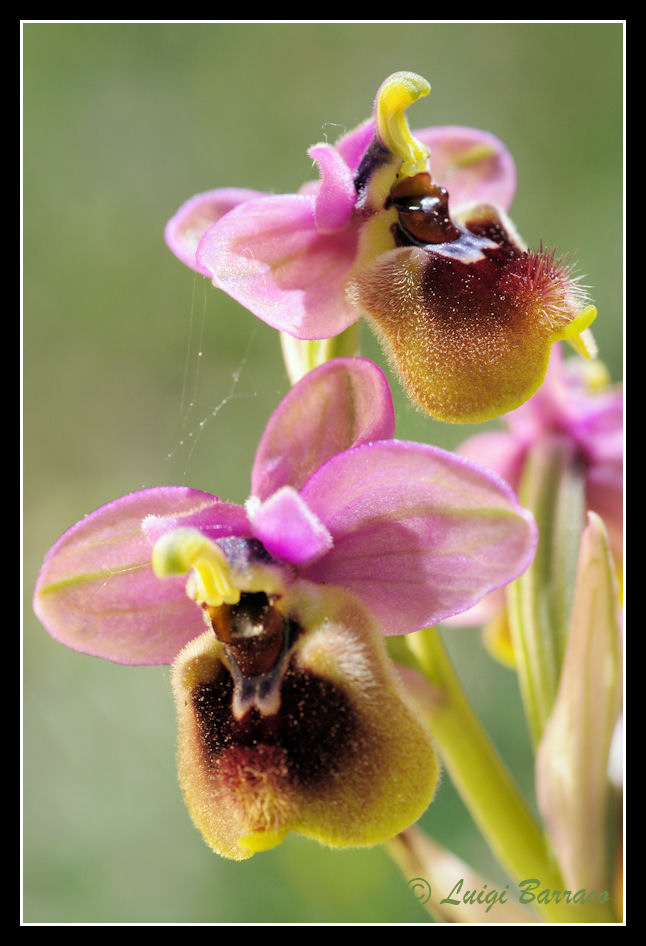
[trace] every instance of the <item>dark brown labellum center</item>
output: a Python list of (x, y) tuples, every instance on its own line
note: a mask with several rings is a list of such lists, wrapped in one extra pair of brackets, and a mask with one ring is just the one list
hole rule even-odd
[(263, 715), (253, 706), (242, 717), (236, 717), (231, 710), (235, 684), (225, 667), (221, 666), (217, 678), (194, 689), (191, 695), (205, 760), (208, 766), (218, 765), (221, 776), (249, 781), (256, 770), (263, 776), (263, 766), (284, 764), (286, 778), (294, 784), (306, 786), (337, 777), (346, 755), (356, 747), (358, 723), (350, 701), (341, 688), (306, 669), (298, 668), (293, 660), (286, 669), (281, 688), (281, 705), (275, 714)]

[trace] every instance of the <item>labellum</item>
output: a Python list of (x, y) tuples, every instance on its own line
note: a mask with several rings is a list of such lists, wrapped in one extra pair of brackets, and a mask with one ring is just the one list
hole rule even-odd
[[(180, 781), (190, 815), (210, 847), (223, 856), (240, 861), (279, 843), (293, 830), (332, 846), (361, 846), (381, 843), (417, 819), (432, 798), (437, 778), (437, 764), (431, 740), (405, 701), (401, 687), (385, 651), (379, 626), (353, 596), (338, 589), (327, 589), (299, 579), (278, 592), (241, 591), (238, 603), (201, 603), (208, 631), (182, 649), (173, 667), (173, 684), (179, 720), (178, 757)], [(251, 574), (260, 543), (230, 539), (228, 546), (254, 545), (253, 554), (246, 571)]]

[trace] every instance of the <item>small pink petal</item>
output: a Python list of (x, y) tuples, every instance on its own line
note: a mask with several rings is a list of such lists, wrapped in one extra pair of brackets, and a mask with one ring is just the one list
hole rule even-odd
[(142, 522), (149, 516), (191, 516), (218, 503), (212, 495), (182, 487), (161, 487), (133, 493), (108, 504), (88, 515), (64, 534), (49, 552), (40, 571), (34, 597), (34, 608), (43, 625), (56, 640), (80, 652), (126, 664), (169, 664), (185, 644), (204, 630), (199, 608), (185, 595), (186, 577), (158, 579), (151, 568), (152, 545), (142, 530)]
[(305, 195), (316, 197), (321, 187), (321, 179), (313, 180), (307, 181), (299, 187), (298, 194)]
[(333, 551), (302, 571), (303, 577), (315, 581), (341, 585), (356, 593), (382, 620), (387, 634), (408, 633), (470, 608), (486, 594), (510, 582), (527, 568), (535, 552), (536, 528), (532, 516), (520, 506), (512, 490), (497, 475), (435, 447), (392, 440), (361, 446), (333, 458), (311, 477), (300, 493), (308, 506), (327, 527), (334, 541)]
[(356, 254), (358, 237), (355, 227), (329, 235), (318, 233), (314, 216), (315, 198), (301, 193), (253, 200), (234, 209), (207, 231), (198, 248), (196, 258), (199, 265), (212, 276), (214, 283), (271, 326), (299, 338), (318, 339), (335, 336), (357, 320), (357, 311), (345, 301), (345, 283)]
[(353, 212), (357, 197), (354, 185), (352, 173), (340, 154), (329, 144), (318, 144), (308, 150), (309, 156), (318, 163), (321, 179), (321, 184), (315, 199), (314, 216), (316, 227), (321, 233), (331, 233), (343, 229), (348, 223)]
[(353, 173), (357, 171), (362, 159), (374, 136), (375, 130), (374, 120), (370, 117), (357, 127), (344, 135), (336, 142), (335, 148)]
[(254, 536), (261, 541), (266, 549), (274, 557), (298, 565), (305, 565), (317, 559), (332, 548), (332, 539), (327, 529), (311, 511), (296, 491), (291, 486), (284, 486), (262, 503), (256, 496), (247, 502), (247, 511), (252, 527)]
[(239, 204), (264, 196), (263, 192), (240, 188), (224, 188), (199, 194), (187, 200), (167, 223), (164, 234), (165, 240), (170, 249), (182, 262), (203, 275), (211, 275), (204, 269), (196, 262), (195, 255), (199, 243), (207, 230), (219, 219)]
[(383, 372), (373, 362), (360, 358), (337, 358), (311, 371), (290, 390), (271, 416), (258, 446), (252, 473), (252, 494), (264, 499), (286, 484), (299, 490), (316, 470), (335, 455), (360, 444), (390, 438), (394, 435), (395, 421), (391, 393)]
[(413, 131), (414, 135), (429, 149), (431, 174), (434, 181), (447, 188), (450, 196), (450, 207), (454, 210), (463, 205), (473, 202), (494, 203), (506, 211), (511, 207), (516, 188), (516, 173), (513, 158), (504, 144), (492, 134), (471, 128), (458, 126), (439, 126)]

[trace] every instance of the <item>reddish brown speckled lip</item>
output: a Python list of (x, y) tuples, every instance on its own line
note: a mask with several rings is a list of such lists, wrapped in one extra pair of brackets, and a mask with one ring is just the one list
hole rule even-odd
[(204, 766), (230, 771), (253, 764), (254, 769), (271, 760), (278, 760), (287, 780), (302, 787), (332, 778), (343, 764), (348, 748), (356, 738), (358, 723), (348, 698), (341, 688), (309, 671), (297, 668), (293, 659), (284, 676), (280, 690), (280, 706), (276, 714), (262, 715), (254, 706), (238, 721), (232, 711), (233, 681), (227, 669), (222, 664), (213, 683), (202, 683), (193, 690), (191, 696)]

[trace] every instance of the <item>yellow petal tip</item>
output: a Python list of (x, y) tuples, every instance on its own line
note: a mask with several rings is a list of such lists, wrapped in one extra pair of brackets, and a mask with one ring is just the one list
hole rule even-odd
[(597, 346), (589, 327), (597, 316), (597, 309), (592, 305), (586, 305), (559, 333), (554, 336), (554, 341), (567, 341), (579, 355), (587, 359), (595, 358), (598, 352)]
[(238, 841), (239, 846), (245, 850), (254, 853), (265, 851), (275, 847), (282, 843), (288, 832), (284, 830), (270, 831), (256, 832), (240, 838)]

